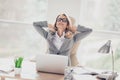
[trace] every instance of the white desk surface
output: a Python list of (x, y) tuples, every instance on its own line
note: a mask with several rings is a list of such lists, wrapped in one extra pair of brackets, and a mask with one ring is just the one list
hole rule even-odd
[(64, 80), (64, 75), (56, 74), (47, 73), (39, 72), (36, 71), (36, 67), (35, 62), (25, 61), (23, 61), (21, 74), (19, 75), (15, 75), (14, 71), (8, 74), (2, 73), (0, 73), (1, 80)]
[[(22, 71), (21, 74), (16, 76), (14, 72), (14, 71), (8, 74), (4, 74), (0, 73), (1, 80), (64, 80), (64, 75), (56, 74), (47, 73), (39, 72), (36, 71), (36, 67), (35, 62), (31, 62), (27, 60), (26, 59), (23, 63)], [(74, 75), (73, 78), (74, 76), (74, 80), (97, 80), (95, 76), (87, 75)], [(117, 75), (119, 75), (116, 79), (116, 80), (120, 80), (120, 74)], [(3, 60), (2, 61), (3, 63)]]

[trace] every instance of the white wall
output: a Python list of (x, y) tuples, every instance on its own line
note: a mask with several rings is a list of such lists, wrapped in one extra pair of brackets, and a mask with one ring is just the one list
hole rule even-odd
[(81, 25), (88, 26), (89, 26), (97, 30), (105, 30), (114, 31), (118, 31), (119, 33), (120, 29), (120, 22), (119, 24), (120, 20), (120, 8), (119, 10), (120, 6), (120, 0), (81, 0), (80, 5), (80, 18), (79, 20)]
[(48, 0), (48, 14), (47, 12), (48, 17), (47, 17), (49, 22), (55, 23), (54, 22), (55, 20), (57, 15), (61, 13), (66, 13), (71, 16), (75, 18), (76, 19), (76, 23), (80, 22), (77, 20), (79, 20), (80, 8), (80, 0)]

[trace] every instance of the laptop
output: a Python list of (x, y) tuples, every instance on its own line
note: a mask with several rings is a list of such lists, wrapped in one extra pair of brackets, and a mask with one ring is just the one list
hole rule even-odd
[(36, 56), (36, 67), (37, 71), (47, 72), (52, 73), (64, 74), (65, 67), (68, 65), (68, 56), (57, 55), (49, 54), (40, 54)]

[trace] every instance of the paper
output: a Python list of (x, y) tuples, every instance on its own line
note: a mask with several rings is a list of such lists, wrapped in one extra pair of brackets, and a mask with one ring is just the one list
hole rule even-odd
[(13, 71), (14, 70), (12, 66), (4, 65), (0, 65), (0, 73), (9, 73)]
[(7, 78), (4, 79), (7, 80), (17, 80), (19, 79), (15, 79), (11, 78), (13, 79)]
[(13, 71), (14, 67), (13, 62), (11, 61), (14, 61), (8, 58), (6, 59), (2, 58), (4, 59), (0, 59), (0, 73), (9, 73)]

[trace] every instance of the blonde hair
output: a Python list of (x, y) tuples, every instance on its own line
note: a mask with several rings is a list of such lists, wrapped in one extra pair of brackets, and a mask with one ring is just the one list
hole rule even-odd
[(69, 16), (70, 20), (71, 20), (71, 24), (74, 25), (75, 25), (75, 19), (73, 17)]
[(67, 14), (63, 13), (61, 14), (59, 14), (56, 19), (54, 26), (57, 31), (57, 29), (56, 25), (58, 17), (61, 15), (66, 16), (68, 21), (67, 24), (67, 26), (72, 27), (71, 19), (70, 18)]
[(57, 20), (60, 15), (62, 15), (66, 16), (67, 20), (68, 18), (67, 26), (68, 26), (70, 27), (66, 28), (65, 33), (65, 37), (68, 38), (72, 38), (75, 32), (75, 31), (70, 30), (70, 28), (72, 28), (75, 22), (75, 19), (73, 17), (66, 15), (68, 14), (63, 13), (61, 14), (59, 14), (56, 19), (54, 26), (54, 27), (55, 31), (52, 31), (50, 30), (51, 33), (54, 34), (56, 33), (54, 32), (57, 31), (57, 25), (56, 27)]

